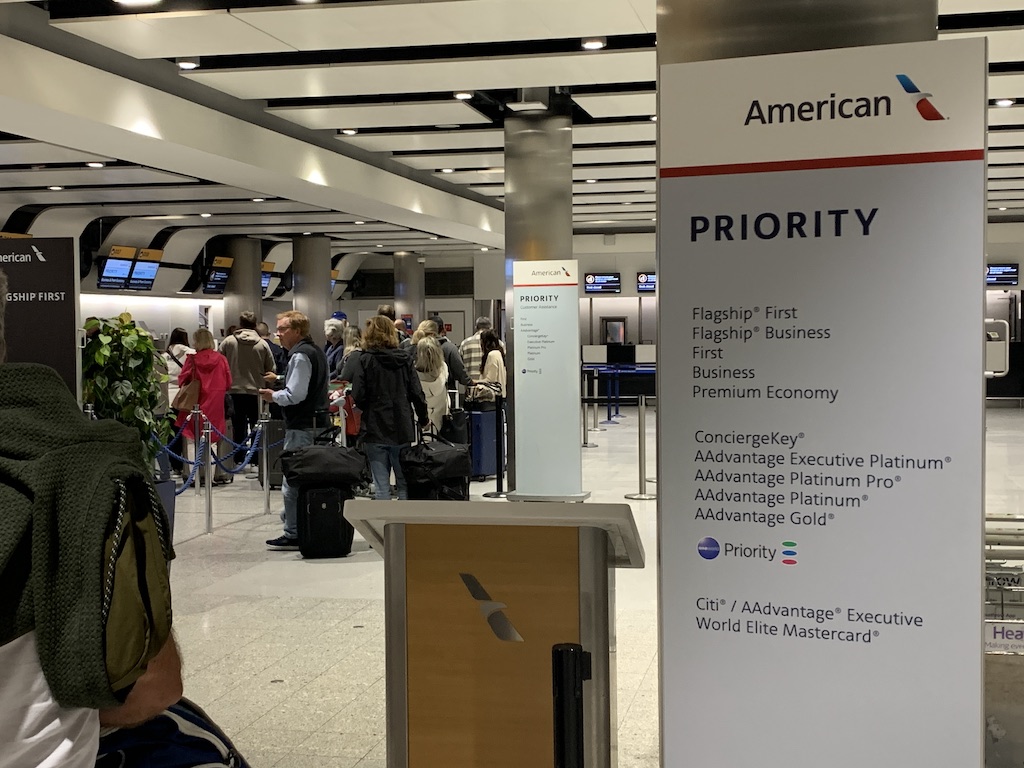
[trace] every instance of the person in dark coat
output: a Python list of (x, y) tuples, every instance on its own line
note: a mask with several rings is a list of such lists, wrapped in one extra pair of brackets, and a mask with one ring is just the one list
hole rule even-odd
[(415, 424), (424, 429), (429, 424), (427, 404), (411, 356), (399, 349), (396, 329), (388, 318), (378, 315), (367, 321), (362, 342), (363, 346), (352, 381), (352, 395), (356, 405), (361, 411), (363, 445), (373, 478), (376, 500), (390, 500), (390, 473), (394, 471), (399, 499), (408, 499), (408, 486), (399, 462), (400, 449), (416, 440)]

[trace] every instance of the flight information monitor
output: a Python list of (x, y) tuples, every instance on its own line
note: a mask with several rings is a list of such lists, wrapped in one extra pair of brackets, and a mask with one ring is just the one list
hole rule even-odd
[(986, 284), (992, 286), (1017, 286), (1019, 282), (1019, 264), (1008, 264), (988, 264), (986, 270)]
[(140, 261), (135, 261), (128, 284), (128, 288), (132, 290), (147, 291), (152, 290), (156, 275), (160, 265), (160, 261)]
[(209, 270), (207, 276), (203, 289), (203, 293), (209, 295), (219, 295), (224, 293), (233, 263), (233, 258), (229, 257), (215, 257)]
[(99, 277), (97, 283), (97, 287), (103, 289), (124, 289), (127, 285), (132, 269), (133, 261), (125, 259), (107, 258), (104, 263)]
[(654, 293), (656, 290), (656, 272), (641, 272), (637, 274), (637, 289), (638, 293)]
[(621, 293), (621, 278), (620, 273), (586, 273), (584, 279), (585, 293)]

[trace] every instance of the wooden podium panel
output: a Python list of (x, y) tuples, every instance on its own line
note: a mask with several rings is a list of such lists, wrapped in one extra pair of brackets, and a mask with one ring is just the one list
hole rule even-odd
[(485, 525), (406, 525), (406, 553), (408, 768), (544, 768), (553, 765), (553, 735), (551, 647), (558, 642), (580, 642), (579, 530), (574, 528)]

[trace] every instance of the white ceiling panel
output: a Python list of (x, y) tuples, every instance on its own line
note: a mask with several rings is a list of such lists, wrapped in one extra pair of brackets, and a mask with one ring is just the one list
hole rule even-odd
[(504, 146), (504, 132), (499, 129), (411, 133), (378, 134), (350, 136), (338, 136), (338, 139), (370, 151), (406, 151), (410, 152), (464, 149), (496, 149), (501, 150)]
[(1024, 186), (1022, 186), (1012, 190), (1002, 191), (990, 191), (987, 196), (989, 200), (1005, 200), (1024, 199)]
[(586, 95), (588, 94), (574, 95), (573, 100), (589, 114), (596, 118), (612, 118), (649, 115), (656, 114), (657, 95), (654, 91), (638, 93), (604, 94)]
[(613, 192), (655, 192), (656, 181), (652, 179), (648, 181), (641, 180), (624, 182), (617, 182), (599, 181), (595, 183), (573, 183), (572, 190), (574, 195), (603, 194)]
[(54, 22), (53, 26), (139, 59), (213, 55), (280, 52), (294, 51), (293, 47), (245, 22), (234, 14), (222, 11), (193, 11), (63, 20)]
[(177, 184), (197, 181), (194, 179), (167, 172), (138, 167), (119, 167), (115, 166), (101, 169), (77, 168), (0, 171), (0, 188), (23, 187), (45, 187), (53, 185), (68, 186), (98, 185), (143, 184)]
[(572, 202), (573, 206), (587, 203), (621, 203), (627, 201), (635, 203), (654, 203), (656, 196), (654, 193), (621, 193), (617, 194), (600, 194), (574, 195)]
[(109, 163), (112, 159), (67, 148), (29, 140), (18, 141), (0, 141), (0, 165), (21, 165), (83, 163), (97, 161)]
[(656, 204), (622, 205), (609, 205), (605, 204), (591, 205), (582, 205), (574, 202), (573, 207), (573, 213), (622, 213), (643, 212), (649, 215), (654, 213), (656, 209)]
[[(988, 97), (991, 99), (1008, 98), (1019, 98), (1024, 97), (1024, 75), (1014, 75), (1007, 74), (1003, 75), (990, 75), (988, 78)], [(1021, 51), (1021, 58), (1024, 58), (1024, 51)], [(1007, 111), (1013, 111), (1013, 108), (1007, 108)]]
[(988, 126), (1018, 125), (1024, 125), (1024, 107), (1010, 107), (1008, 108), (998, 107), (988, 109)]
[(607, 213), (603, 214), (595, 213), (573, 213), (573, 220), (577, 222), (593, 222), (606, 220), (617, 221), (625, 221), (629, 220), (638, 221), (651, 221), (653, 217), (652, 213), (637, 210), (632, 212), (620, 213)]
[(284, 98), (371, 95), (387, 93), (443, 92), (463, 89), (482, 90), (509, 88), (546, 87), (554, 83), (566, 85), (630, 82), (654, 80), (656, 73), (656, 55), (653, 50), (568, 53), (564, 54), (365, 64), (346, 64), (305, 67), (287, 67), (206, 71), (201, 68), (183, 74), (183, 76), (243, 99)]
[(988, 63), (1020, 60), (1024, 55), (1024, 29), (1011, 29), (985, 32), (951, 33), (939, 33), (939, 39), (954, 39), (984, 37), (988, 37)]
[(410, 44), (427, 45), (565, 38), (599, 35), (654, 33), (655, 0), (632, 3), (614, 0), (450, 0), (446, 2), (382, 3), (279, 9), (240, 9), (232, 12), (255, 28), (300, 50), (394, 47)]
[(1017, 178), (1000, 180), (992, 180), (988, 182), (988, 188), (990, 191), (1001, 190), (1013, 190), (1024, 187), (1024, 168), (1017, 169)]
[(1024, 151), (1005, 150), (997, 147), (989, 149), (988, 156), (988, 164), (1019, 164), (1024, 163)]
[(444, 101), (335, 106), (331, 107), (298, 107), (267, 109), (270, 113), (313, 129), (370, 128), (385, 128), (427, 126), (442, 124), (472, 124), (491, 123), (489, 119), (462, 100), (449, 99)]
[(591, 178), (601, 179), (630, 178), (656, 178), (656, 167), (653, 163), (643, 165), (619, 165), (603, 167), (599, 166), (590, 166), (573, 169), (573, 180), (583, 180)]
[(461, 169), (477, 169), (502, 168), (504, 163), (504, 153), (461, 153), (459, 154), (416, 155), (397, 156), (393, 159), (406, 165), (420, 169), (431, 169), (452, 168), (456, 170)]
[(573, 144), (627, 143), (652, 142), (656, 141), (656, 123), (647, 120), (642, 122), (615, 124), (585, 124), (573, 126)]
[(492, 197), (500, 198), (504, 196), (504, 184), (499, 185), (477, 186), (470, 186), (469, 189), (474, 192)]
[(504, 173), (503, 169), (493, 169), (487, 172), (475, 171), (457, 171), (450, 174), (440, 173), (434, 173), (435, 176), (449, 182), (456, 184), (469, 184), (476, 185), (492, 183), (504, 183)]
[(656, 158), (656, 147), (621, 148), (573, 149), (573, 164), (602, 164), (620, 162), (625, 163), (648, 162), (654, 162)]
[(57, 205), (120, 202), (163, 202), (168, 201), (249, 199), (260, 196), (250, 191), (215, 185), (194, 185), (188, 186), (165, 185), (157, 187), (120, 186), (104, 188), (72, 188), (57, 192), (27, 188), (10, 191), (0, 191), (0, 204), (12, 202), (22, 205), (45, 203)]
[(992, 186), (1000, 183), (999, 179), (1019, 178), (1024, 177), (1024, 167), (994, 167), (990, 165), (988, 168), (988, 176), (990, 180), (989, 185)]
[(938, 0), (938, 13), (942, 15), (978, 13), (1013, 10), (1020, 10), (1020, 0)]
[(996, 148), (1016, 146), (1024, 146), (1024, 130), (1008, 130), (1006, 131), (993, 131), (988, 133), (988, 145), (990, 150)]

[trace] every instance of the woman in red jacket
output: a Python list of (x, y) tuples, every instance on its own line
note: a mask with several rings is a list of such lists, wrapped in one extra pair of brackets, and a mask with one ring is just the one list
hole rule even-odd
[[(212, 333), (207, 328), (200, 328), (194, 334), (193, 343), (196, 353), (187, 357), (178, 379), (179, 387), (183, 387), (195, 379), (200, 383), (199, 406), (214, 430), (214, 441), (217, 434), (224, 434), (226, 430), (225, 396), (232, 383), (232, 379), (227, 359), (217, 351)], [(201, 438), (201, 425), (192, 424), (184, 433), (187, 438), (196, 442)], [(231, 481), (231, 476), (215, 465), (214, 484), (225, 484)], [(190, 417), (190, 412), (182, 411), (178, 416), (176, 427), (180, 428)], [(227, 454), (222, 449), (217, 456)], [(204, 474), (200, 467), (200, 478)], [(198, 457), (198, 452), (192, 454)]]

